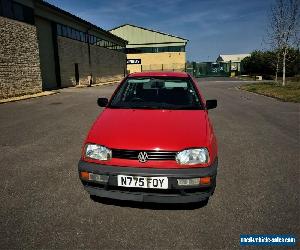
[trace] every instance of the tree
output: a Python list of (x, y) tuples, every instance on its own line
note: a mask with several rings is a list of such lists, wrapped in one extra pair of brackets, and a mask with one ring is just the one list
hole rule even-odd
[[(274, 72), (278, 73), (282, 73), (282, 63), (279, 61), (277, 61), (278, 51), (273, 50), (271, 51), (258, 51), (258, 50), (251, 53), (251, 56), (244, 58), (241, 63), (243, 69), (243, 73), (254, 75), (262, 75), (266, 79), (272, 79), (272, 76), (274, 76)], [(286, 76), (294, 76), (300, 73), (300, 49), (288, 48), (286, 60)], [(275, 77), (276, 80), (276, 74)]]
[(243, 72), (252, 75), (261, 75), (266, 79), (270, 78), (274, 73), (274, 66), (273, 62), (275, 61), (276, 55), (273, 51), (258, 51), (258, 50), (251, 53), (251, 56), (244, 58), (241, 63), (242, 64)]
[(275, 4), (272, 8), (270, 18), (269, 37), (270, 43), (272, 47), (277, 54), (276, 69), (276, 81), (279, 68), (279, 64), (280, 58), (282, 55), (282, 85), (285, 86), (285, 85), (287, 58), (290, 48), (299, 48), (299, 30), (300, 26), (299, 15), (300, 0), (277, 0)]

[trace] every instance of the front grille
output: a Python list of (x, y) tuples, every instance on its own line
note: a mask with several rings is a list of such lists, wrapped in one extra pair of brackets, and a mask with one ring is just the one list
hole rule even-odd
[(175, 157), (177, 153), (176, 151), (159, 151), (135, 150), (130, 150), (116, 149), (112, 149), (112, 158), (128, 159), (137, 160), (138, 160), (138, 154), (141, 152), (146, 152), (148, 156), (148, 160), (175, 160)]

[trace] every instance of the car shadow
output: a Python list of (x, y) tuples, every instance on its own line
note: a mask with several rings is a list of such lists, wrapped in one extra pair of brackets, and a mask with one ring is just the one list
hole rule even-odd
[(205, 207), (208, 203), (208, 200), (202, 201), (203, 202), (189, 203), (160, 203), (140, 202), (135, 201), (115, 200), (113, 199), (94, 196), (91, 195), (90, 198), (92, 201), (107, 205), (109, 205), (121, 207), (126, 207), (142, 209), (159, 210), (193, 210)]

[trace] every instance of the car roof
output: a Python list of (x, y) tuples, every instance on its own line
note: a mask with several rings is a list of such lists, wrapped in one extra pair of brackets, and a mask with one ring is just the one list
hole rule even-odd
[(184, 72), (162, 72), (158, 71), (156, 72), (138, 72), (130, 74), (129, 73), (129, 77), (179, 77), (184, 78), (189, 77), (188, 73)]

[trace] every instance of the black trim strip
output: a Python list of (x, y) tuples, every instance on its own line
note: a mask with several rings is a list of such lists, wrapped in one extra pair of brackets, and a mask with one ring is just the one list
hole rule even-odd
[(175, 157), (177, 153), (176, 151), (159, 151), (151, 150), (153, 151), (145, 150), (130, 150), (116, 149), (112, 149), (112, 158), (127, 159), (131, 159), (138, 160), (138, 154), (141, 152), (146, 152), (148, 156), (148, 160), (175, 160)]
[[(148, 45), (163, 44), (171, 44), (175, 43), (182, 44), (184, 43), (186, 46), (186, 42), (162, 42), (158, 43), (143, 43), (135, 44), (131, 43), (126, 46), (133, 45)], [(128, 46), (127, 48), (129, 48)]]
[(175, 169), (155, 168), (128, 167), (124, 166), (125, 167), (115, 166), (103, 165), (94, 163), (90, 163), (80, 160), (78, 164), (78, 171), (86, 171), (98, 174), (122, 174), (142, 176), (155, 176), (178, 177), (190, 177), (215, 176), (217, 173), (218, 161), (217, 157), (214, 162), (211, 166), (207, 167), (191, 168), (179, 168)]

